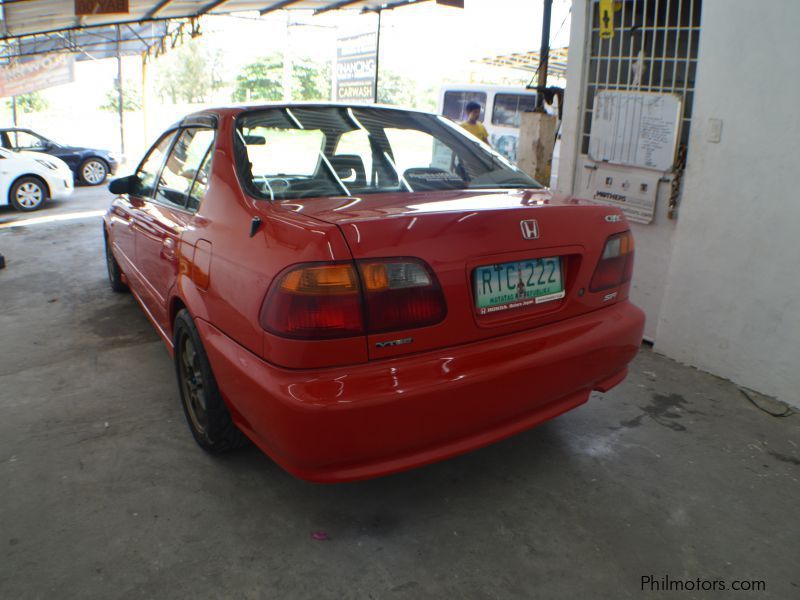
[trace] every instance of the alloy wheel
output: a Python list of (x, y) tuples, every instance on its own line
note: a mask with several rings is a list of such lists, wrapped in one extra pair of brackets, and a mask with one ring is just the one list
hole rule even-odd
[(183, 400), (193, 427), (199, 433), (204, 434), (208, 425), (208, 421), (205, 384), (201, 370), (199, 356), (189, 335), (183, 335), (179, 345), (180, 358), (179, 362), (180, 382), (183, 393)]
[(96, 185), (102, 182), (106, 176), (106, 168), (104, 164), (97, 160), (91, 160), (84, 164), (81, 172), (84, 181), (92, 185)]

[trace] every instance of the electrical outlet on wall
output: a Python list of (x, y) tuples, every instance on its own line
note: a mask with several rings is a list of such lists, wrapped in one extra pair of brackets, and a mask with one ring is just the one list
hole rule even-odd
[(708, 142), (714, 143), (718, 143), (721, 141), (722, 119), (710, 118), (708, 121), (707, 132), (706, 137)]

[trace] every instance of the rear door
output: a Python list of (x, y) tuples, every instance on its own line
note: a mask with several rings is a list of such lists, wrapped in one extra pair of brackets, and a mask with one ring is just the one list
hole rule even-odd
[(111, 226), (110, 239), (114, 246), (116, 256), (122, 259), (121, 268), (128, 276), (136, 292), (141, 296), (141, 275), (136, 261), (135, 224), (136, 213), (145, 205), (146, 200), (150, 199), (155, 191), (157, 180), (167, 154), (177, 132), (173, 130), (164, 134), (152, 147), (140, 164), (135, 174), (135, 178), (129, 194), (117, 198), (112, 205), (110, 222)]
[(136, 262), (145, 282), (146, 294), (143, 298), (153, 318), (157, 321), (164, 331), (168, 331), (169, 311), (168, 300), (178, 274), (178, 251), (181, 235), (191, 221), (199, 203), (199, 190), (203, 189), (215, 135), (215, 130), (209, 127), (194, 126), (181, 129), (162, 168), (154, 196), (146, 201), (136, 214)]

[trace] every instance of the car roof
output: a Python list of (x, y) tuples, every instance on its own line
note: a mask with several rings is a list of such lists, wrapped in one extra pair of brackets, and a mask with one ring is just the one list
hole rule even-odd
[(389, 111), (406, 112), (429, 115), (435, 115), (435, 113), (407, 107), (368, 103), (335, 102), (331, 101), (298, 101), (294, 102), (274, 101), (273, 102), (245, 103), (235, 103), (206, 108), (188, 115), (172, 127), (185, 126), (190, 119), (205, 116), (214, 117), (236, 115), (246, 112), (258, 110), (292, 108), (343, 108), (376, 109)]

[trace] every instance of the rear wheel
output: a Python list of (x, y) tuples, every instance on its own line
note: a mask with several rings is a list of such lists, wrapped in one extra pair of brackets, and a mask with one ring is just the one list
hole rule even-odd
[(9, 199), (12, 206), (19, 211), (29, 212), (39, 209), (47, 199), (48, 195), (46, 187), (42, 181), (34, 177), (27, 176), (19, 179), (12, 185), (9, 194)]
[(122, 276), (122, 272), (113, 254), (107, 234), (104, 236), (105, 240), (105, 244), (106, 262), (109, 281), (111, 288), (114, 292), (121, 293), (127, 292), (129, 290), (128, 286), (124, 283)]
[(182, 309), (177, 314), (174, 327), (174, 359), (180, 395), (184, 411), (189, 427), (196, 442), (206, 451), (217, 454), (238, 448), (246, 444), (246, 438), (235, 425), (220, 393), (198, 333), (191, 317), (186, 309)]
[(95, 186), (104, 182), (108, 173), (108, 166), (102, 159), (96, 158), (88, 158), (80, 164), (79, 175), (82, 182), (88, 185)]

